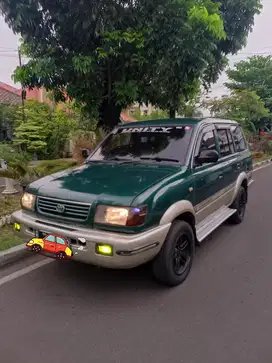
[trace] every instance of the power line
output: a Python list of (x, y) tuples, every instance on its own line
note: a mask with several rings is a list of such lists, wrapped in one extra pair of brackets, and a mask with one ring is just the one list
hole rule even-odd
[(5, 58), (16, 58), (17, 60), (18, 56), (14, 55), (8, 55), (0, 54), (0, 57)]
[(272, 55), (272, 51), (270, 52), (254, 52), (242, 53), (238, 53), (237, 56), (242, 55), (254, 55), (252, 56), (257, 55), (255, 56), (260, 55)]
[(0, 46), (0, 50), (4, 50), (11, 51), (9, 50), (14, 51), (18, 51), (14, 48), (12, 48), (4, 47)]

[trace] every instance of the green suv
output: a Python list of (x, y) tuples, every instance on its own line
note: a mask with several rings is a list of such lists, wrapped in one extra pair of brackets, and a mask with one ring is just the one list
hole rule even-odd
[(22, 210), (15, 212), (12, 217), (15, 229), (27, 239), (41, 238), (48, 234), (53, 234), (66, 238), (73, 252), (72, 259), (107, 268), (128, 269), (150, 262), (155, 278), (162, 283), (172, 286), (182, 283), (190, 272), (195, 253), (195, 247), (199, 244), (213, 231), (226, 220), (236, 224), (241, 223), (244, 217), (248, 194), (248, 188), (252, 181), (252, 159), (241, 128), (235, 121), (207, 118), (202, 120), (196, 119), (180, 119), (156, 120), (125, 124), (119, 126), (111, 132), (86, 160), (83, 166), (42, 178), (28, 186), (22, 198)]

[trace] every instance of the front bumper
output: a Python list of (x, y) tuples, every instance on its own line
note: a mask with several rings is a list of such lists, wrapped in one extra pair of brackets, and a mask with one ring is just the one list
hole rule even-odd
[[(21, 224), (19, 234), (27, 241), (34, 237), (35, 231), (43, 231), (63, 236), (76, 241), (80, 238), (84, 238), (87, 244), (72, 244), (71, 248), (73, 251), (73, 259), (98, 266), (109, 268), (124, 269), (136, 267), (149, 261), (155, 257), (161, 249), (171, 225), (170, 223), (165, 225), (159, 226), (144, 232), (137, 234), (130, 235), (122, 233), (117, 233), (102, 231), (76, 226), (66, 225), (43, 218), (29, 212), (20, 210), (12, 214), (12, 222)], [(113, 256), (105, 256), (96, 253), (96, 243), (103, 243), (113, 245)]]

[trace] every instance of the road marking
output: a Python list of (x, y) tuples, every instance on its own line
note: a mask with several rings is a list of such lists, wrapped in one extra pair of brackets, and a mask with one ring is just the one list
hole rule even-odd
[(265, 164), (266, 165), (260, 167), (253, 170), (253, 172), (255, 172), (262, 169), (272, 165), (272, 163), (269, 163)]
[(41, 261), (26, 267), (20, 270), (14, 272), (9, 275), (0, 278), (0, 286), (4, 285), (4, 284), (13, 280), (17, 278), (27, 274), (35, 270), (48, 264), (53, 262), (55, 260), (51, 259), (48, 258)]

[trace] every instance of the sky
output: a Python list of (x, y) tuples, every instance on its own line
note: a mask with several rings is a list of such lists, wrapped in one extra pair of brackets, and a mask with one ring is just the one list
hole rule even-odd
[[(248, 38), (247, 46), (236, 55), (229, 58), (229, 62), (230, 68), (235, 62), (246, 59), (249, 56), (256, 54), (268, 55), (272, 53), (272, 0), (262, 0), (263, 8), (262, 13), (256, 17), (253, 31)], [(12, 78), (12, 74), (19, 62), (17, 49), (19, 41), (19, 37), (13, 34), (13, 33), (5, 23), (4, 19), (0, 15), (0, 81), (4, 82), (11, 85), (14, 85)], [(224, 72), (217, 83), (212, 87), (210, 97), (218, 97), (229, 92), (224, 88), (224, 83), (227, 79), (226, 75)]]

